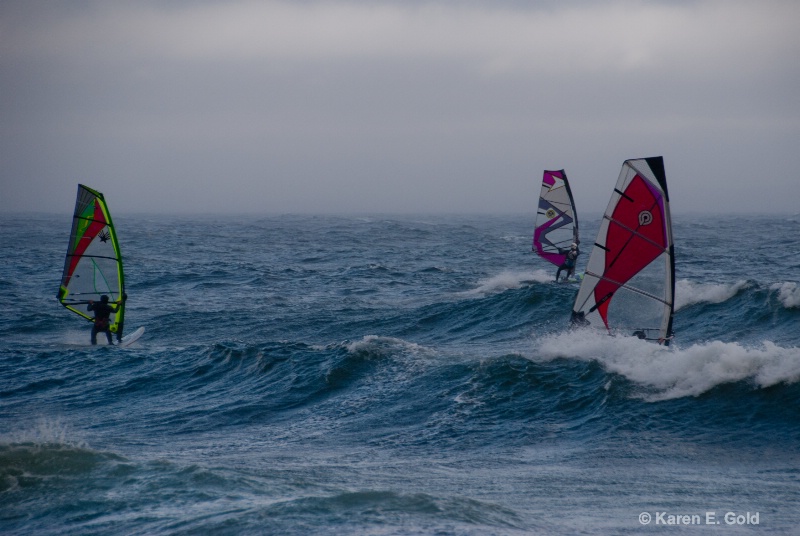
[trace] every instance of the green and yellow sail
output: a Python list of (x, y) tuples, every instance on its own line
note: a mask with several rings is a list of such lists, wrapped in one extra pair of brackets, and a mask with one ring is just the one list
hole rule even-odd
[[(94, 320), (86, 308), (89, 301), (100, 301), (100, 297), (105, 294), (111, 302), (119, 300), (124, 295), (124, 280), (122, 259), (116, 233), (103, 194), (83, 185), (79, 184), (71, 231), (58, 298), (63, 306), (88, 320)], [(110, 330), (115, 333), (121, 328), (124, 316), (124, 302), (122, 302), (117, 313), (110, 315)]]

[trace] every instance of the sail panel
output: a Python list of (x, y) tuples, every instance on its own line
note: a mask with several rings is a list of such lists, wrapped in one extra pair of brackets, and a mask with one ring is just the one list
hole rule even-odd
[(533, 250), (542, 258), (558, 266), (562, 265), (565, 261), (566, 253), (572, 242), (579, 243), (578, 221), (573, 198), (565, 170), (550, 171), (544, 170), (533, 239)]
[[(94, 319), (90, 311), (85, 310), (89, 301), (100, 301), (100, 297), (105, 294), (112, 303), (121, 298), (124, 293), (124, 280), (120, 250), (115, 230), (103, 194), (83, 185), (79, 185), (71, 230), (58, 297), (59, 301), (68, 309), (89, 320)], [(111, 315), (110, 320), (111, 331), (116, 332), (124, 317), (124, 303), (116, 313)]]
[(674, 265), (672, 236), (668, 197), (662, 157), (628, 160), (624, 164), (599, 229), (598, 236), (586, 267), (586, 273), (573, 308), (573, 316), (578, 315), (594, 326), (604, 328), (611, 332), (643, 332), (647, 338), (666, 339), (671, 332), (674, 288)]

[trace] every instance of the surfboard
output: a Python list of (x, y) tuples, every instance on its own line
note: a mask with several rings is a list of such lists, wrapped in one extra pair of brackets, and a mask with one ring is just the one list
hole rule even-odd
[(145, 327), (143, 326), (137, 329), (133, 332), (127, 335), (122, 338), (118, 345), (120, 347), (126, 347), (132, 344), (136, 341), (142, 336), (145, 331)]
[(561, 283), (581, 283), (585, 274), (582, 272), (580, 273), (574, 274), (568, 278), (567, 279), (563, 279), (563, 278), (558, 281)]

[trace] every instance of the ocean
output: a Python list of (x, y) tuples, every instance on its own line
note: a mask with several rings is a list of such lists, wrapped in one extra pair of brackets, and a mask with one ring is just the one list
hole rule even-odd
[[(126, 266), (126, 331), (145, 325), (146, 334), (128, 349), (89, 344), (90, 325), (56, 302), (72, 215), (5, 214), (0, 224), (0, 533), (18, 535), (354, 534), (358, 535), (693, 534), (709, 529), (720, 534), (798, 534), (800, 514), (800, 217), (673, 214), (677, 281), (674, 343), (669, 348), (633, 338), (566, 329), (578, 284), (554, 283), (555, 268), (530, 253), (535, 214), (484, 216), (310, 216), (177, 216), (113, 214)], [(600, 216), (582, 216), (584, 245), (594, 240)]]

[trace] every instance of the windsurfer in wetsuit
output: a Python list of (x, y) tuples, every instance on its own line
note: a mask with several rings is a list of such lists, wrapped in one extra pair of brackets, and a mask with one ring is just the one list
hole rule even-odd
[[(87, 310), (95, 312), (94, 323), (91, 334), (91, 345), (97, 345), (97, 334), (103, 331), (106, 335), (109, 345), (113, 345), (112, 335), (110, 329), (110, 313), (116, 313), (119, 309), (119, 305), (113, 306), (108, 303), (109, 299), (107, 295), (102, 295), (99, 304), (91, 300), (88, 303)], [(123, 300), (119, 300), (115, 303), (119, 304)]]
[(580, 254), (577, 243), (572, 243), (569, 250), (559, 250), (559, 254), (565, 254), (565, 260), (558, 268), (556, 276), (556, 281), (558, 282), (562, 270), (566, 270), (567, 273), (566, 278), (567, 280), (574, 272), (578, 255)]

